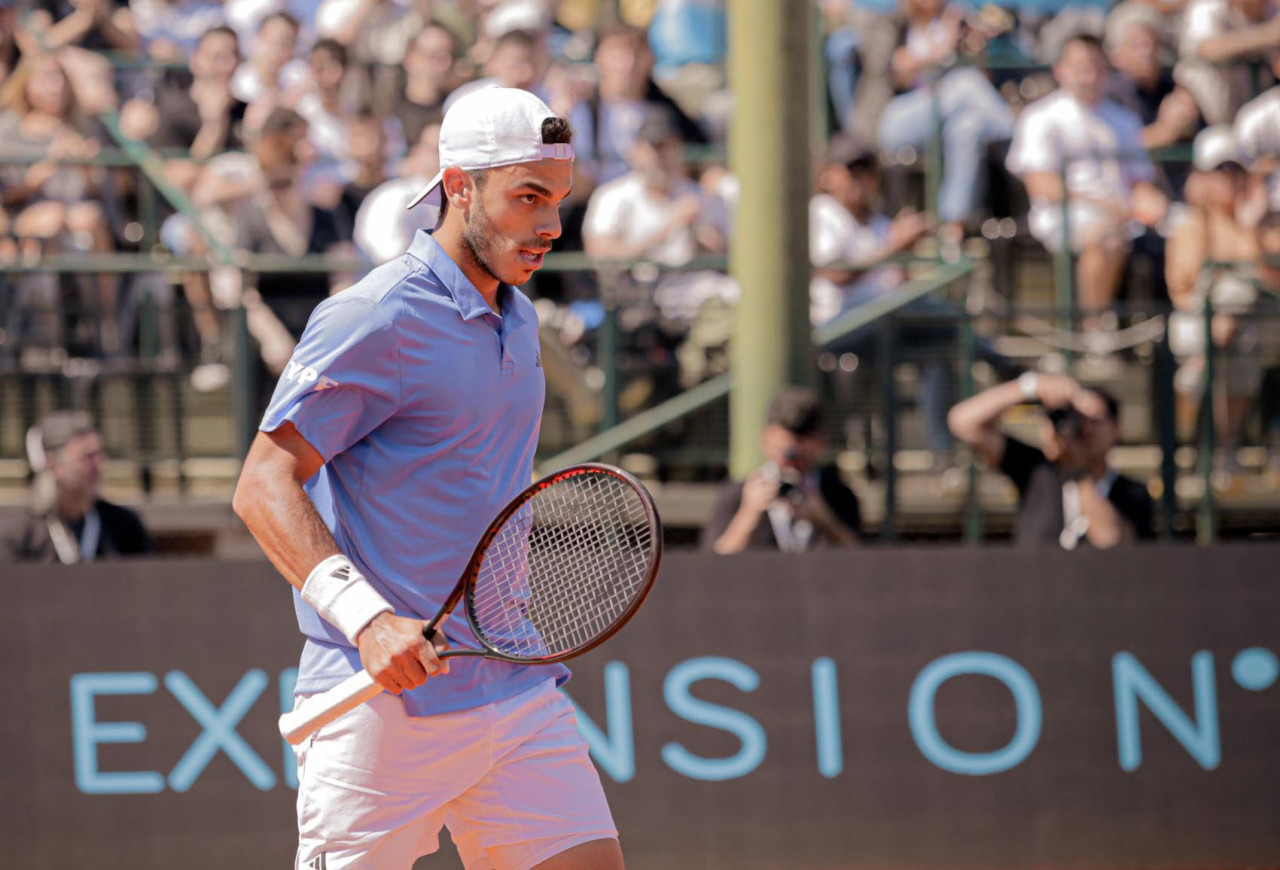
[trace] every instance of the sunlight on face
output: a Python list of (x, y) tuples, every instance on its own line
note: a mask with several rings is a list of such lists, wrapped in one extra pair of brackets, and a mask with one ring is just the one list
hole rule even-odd
[(521, 286), (542, 266), (544, 256), (561, 232), (559, 206), (570, 192), (572, 181), (572, 165), (570, 161), (546, 159), (541, 161), (487, 170), (467, 214), (464, 238), (480, 266), (501, 282)]

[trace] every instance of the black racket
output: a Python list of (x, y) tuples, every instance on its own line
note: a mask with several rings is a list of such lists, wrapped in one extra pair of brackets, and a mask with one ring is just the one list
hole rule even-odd
[[(480, 656), (522, 664), (552, 664), (583, 654), (609, 639), (638, 611), (654, 583), (662, 554), (662, 527), (652, 499), (641, 483), (628, 473), (608, 465), (592, 463), (569, 467), (534, 483), (508, 504), (482, 535), (460, 580), (438, 613), (423, 630), (430, 641), (439, 623), (461, 603), (478, 646), (453, 648), (438, 654), (442, 657)], [(363, 669), (332, 689), (316, 695), (280, 718), (280, 731), (289, 743), (299, 743), (314, 731), (384, 691)]]

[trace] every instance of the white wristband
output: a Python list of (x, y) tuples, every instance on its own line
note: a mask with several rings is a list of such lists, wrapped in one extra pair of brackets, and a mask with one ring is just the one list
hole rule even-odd
[(326, 620), (340, 630), (354, 646), (358, 633), (381, 613), (393, 611), (392, 607), (356, 568), (348, 558), (339, 554), (325, 559), (312, 570), (301, 590), (302, 598)]
[(1038, 394), (1038, 378), (1035, 372), (1028, 371), (1023, 373), (1018, 379), (1018, 385), (1025, 400), (1029, 402), (1037, 400)]

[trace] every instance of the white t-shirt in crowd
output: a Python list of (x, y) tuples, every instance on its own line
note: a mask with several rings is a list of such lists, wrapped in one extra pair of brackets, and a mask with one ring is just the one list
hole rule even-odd
[[(1136, 113), (1110, 100), (1091, 106), (1060, 89), (1028, 106), (1019, 118), (1006, 164), (1009, 171), (1019, 177), (1038, 172), (1061, 173), (1064, 158), (1071, 158), (1067, 171), (1067, 190), (1071, 196), (1084, 196), (1127, 204), (1134, 185), (1155, 179), (1155, 171), (1141, 143), (1142, 121)], [(1035, 222), (1037, 212), (1061, 207), (1042, 200), (1031, 203), (1031, 220)]]
[(411, 210), (406, 208), (409, 201), (424, 188), (429, 179), (424, 176), (408, 176), (384, 182), (368, 194), (362, 202), (355, 217), (354, 240), (357, 248), (378, 266), (404, 254), (408, 249), (418, 229), (430, 230), (436, 225), (439, 211), (438, 207), (423, 202)]
[(1199, 58), (1197, 53), (1200, 44), (1207, 39), (1248, 28), (1252, 24), (1233, 9), (1229, 0), (1190, 0), (1184, 9), (1178, 47), (1179, 60), (1174, 70), (1174, 80), (1192, 93), (1203, 116), (1208, 124), (1230, 123), (1243, 103), (1252, 93), (1249, 70), (1244, 64), (1225, 66), (1211, 64)]
[[(266, 87), (259, 77), (255, 68), (247, 62), (242, 62), (233, 74), (230, 84), (230, 92), (237, 99), (247, 104), (255, 102), (266, 93)], [(305, 61), (295, 58), (285, 63), (279, 74), (279, 89), (286, 93), (297, 90), (310, 80), (310, 68)]]
[[(868, 223), (862, 223), (837, 200), (826, 194), (818, 194), (811, 199), (809, 207), (810, 225), (810, 255), (814, 268), (824, 268), (836, 263), (868, 263), (880, 258), (885, 250), (892, 224), (885, 215), (875, 214)], [(841, 287), (826, 278), (816, 275), (810, 280), (811, 320), (815, 326), (820, 326), (848, 308), (889, 292), (902, 281), (902, 271), (896, 267), (888, 266), (872, 270)]]
[(1280, 157), (1280, 87), (1275, 87), (1246, 104), (1236, 116), (1234, 127), (1235, 137), (1241, 150), (1248, 160), (1252, 161), (1264, 156)]
[[(652, 237), (669, 224), (676, 210), (676, 203), (686, 196), (699, 194), (697, 187), (690, 181), (682, 181), (668, 194), (656, 193), (649, 188), (640, 174), (633, 172), (598, 187), (591, 196), (584, 220), (583, 233), (586, 238), (617, 236), (630, 245)], [(664, 265), (677, 266), (687, 263), (695, 257), (696, 243), (692, 226), (681, 226), (673, 229), (643, 253), (645, 258)]]

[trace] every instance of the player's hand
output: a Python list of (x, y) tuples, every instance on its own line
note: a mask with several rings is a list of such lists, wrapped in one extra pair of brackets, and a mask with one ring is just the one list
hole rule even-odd
[(400, 617), (388, 612), (377, 616), (356, 638), (363, 666), (379, 685), (394, 694), (421, 686), (429, 677), (447, 674), (449, 669), (448, 661), (439, 659), (438, 653), (449, 648), (442, 632), (437, 631), (433, 643), (428, 643), (423, 634), (425, 621)]

